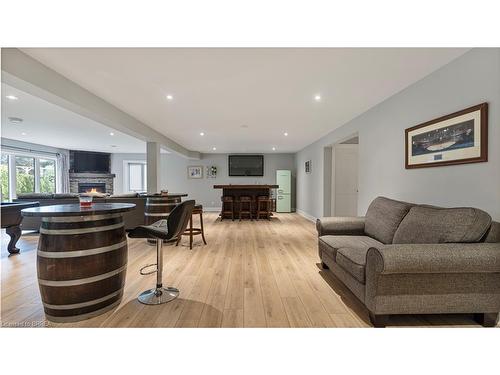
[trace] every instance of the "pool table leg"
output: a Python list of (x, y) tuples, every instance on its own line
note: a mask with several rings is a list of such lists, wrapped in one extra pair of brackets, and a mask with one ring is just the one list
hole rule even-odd
[(11, 254), (15, 254), (19, 253), (20, 249), (15, 246), (17, 242), (21, 236), (21, 229), (19, 225), (15, 225), (17, 226), (11, 226), (6, 228), (6, 233), (10, 236), (10, 240), (7, 247), (9, 253)]

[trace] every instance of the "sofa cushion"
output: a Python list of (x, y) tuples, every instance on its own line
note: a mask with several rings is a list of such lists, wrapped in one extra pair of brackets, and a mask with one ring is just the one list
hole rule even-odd
[(368, 251), (369, 247), (365, 247), (363, 248), (360, 247), (356, 248), (341, 248), (337, 250), (336, 260), (337, 264), (357, 280), (364, 285), (365, 281), (366, 255)]
[(491, 226), (491, 219), (490, 215), (483, 211), (475, 208), (443, 208), (424, 206), (416, 206), (411, 208), (409, 212), (401, 223), (395, 234), (393, 243), (398, 244), (427, 244), (450, 243), (473, 242), (479, 242)]
[(55, 193), (54, 195), (53, 193), (53, 198), (56, 199), (61, 199), (74, 198), (78, 198), (79, 196), (79, 194), (77, 193)]
[(135, 192), (136, 193), (132, 192), (133, 193), (129, 193), (113, 194), (108, 197), (110, 198), (135, 198), (139, 196), (139, 193)]
[(370, 247), (374, 247), (378, 248), (384, 245), (382, 243), (370, 237), (366, 236), (341, 236), (328, 235), (319, 237), (320, 247), (325, 251), (335, 260), (336, 256), (337, 250), (341, 248), (347, 248), (364, 249), (368, 250)]
[(365, 233), (370, 236), (385, 244), (389, 244), (393, 242), (394, 235), (400, 223), (409, 211), (413, 204), (394, 200), (383, 197), (376, 197), (370, 205), (367, 211), (365, 225)]
[(17, 194), (17, 198), (20, 199), (51, 199), (53, 198), (53, 194), (51, 193), (19, 193), (21, 194)]

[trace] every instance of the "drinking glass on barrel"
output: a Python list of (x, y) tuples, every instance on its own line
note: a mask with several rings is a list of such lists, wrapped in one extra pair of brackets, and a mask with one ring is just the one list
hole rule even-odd
[(83, 208), (88, 208), (92, 206), (92, 202), (93, 198), (92, 196), (81, 196), (79, 197), (80, 207)]

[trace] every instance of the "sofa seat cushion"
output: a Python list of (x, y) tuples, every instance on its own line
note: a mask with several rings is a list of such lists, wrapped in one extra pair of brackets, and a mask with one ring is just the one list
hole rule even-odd
[(478, 242), (484, 237), (491, 225), (492, 220), (489, 214), (479, 209), (473, 208), (443, 208), (427, 206), (416, 206), (411, 208), (409, 212), (402, 221), (394, 236), (393, 244), (426, 244)]
[(341, 248), (337, 250), (336, 261), (337, 264), (362, 284), (365, 284), (366, 255), (369, 248), (359, 248)]
[(365, 233), (370, 236), (385, 244), (391, 244), (393, 241), (394, 235), (403, 219), (414, 204), (394, 200), (383, 197), (377, 197), (369, 206), (366, 214), (365, 227)]
[(370, 237), (366, 236), (345, 236), (327, 235), (319, 237), (320, 247), (323, 251), (327, 252), (330, 257), (334, 260), (336, 260), (336, 256), (338, 249), (345, 248), (366, 249), (366, 251), (371, 247), (379, 248), (384, 245), (380, 242)]

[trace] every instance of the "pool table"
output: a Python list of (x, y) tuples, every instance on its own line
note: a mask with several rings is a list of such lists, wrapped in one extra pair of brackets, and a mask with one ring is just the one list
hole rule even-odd
[(1, 202), (1, 228), (6, 228), (6, 233), (10, 236), (10, 240), (8, 244), (7, 249), (10, 254), (14, 254), (19, 253), (20, 249), (15, 246), (17, 242), (21, 236), (21, 223), (23, 218), (21, 214), (21, 210), (25, 208), (38, 207), (40, 203), (36, 202), (25, 202), (21, 203), (5, 202)]

